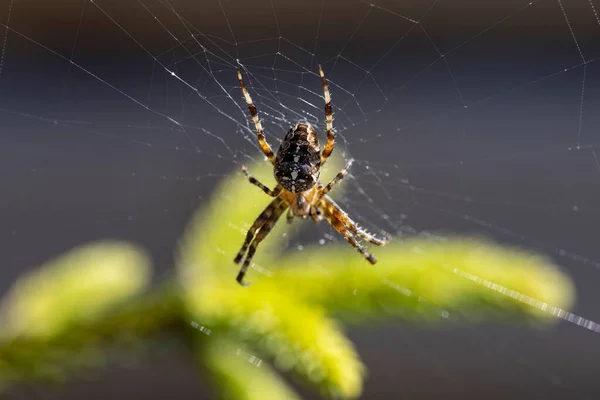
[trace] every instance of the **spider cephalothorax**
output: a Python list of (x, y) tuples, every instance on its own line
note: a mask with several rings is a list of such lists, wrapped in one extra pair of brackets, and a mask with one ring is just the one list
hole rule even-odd
[(243, 279), (258, 245), (266, 237), (283, 213), (287, 210), (287, 219), (290, 224), (295, 216), (305, 219), (310, 217), (317, 223), (325, 218), (335, 229), (371, 263), (375, 264), (376, 260), (358, 240), (362, 239), (379, 246), (385, 245), (391, 238), (387, 236), (381, 240), (359, 227), (327, 194), (345, 175), (354, 161), (349, 159), (346, 165), (326, 187), (319, 181), (320, 169), (333, 151), (335, 140), (333, 125), (331, 99), (324, 73), (319, 65), (319, 72), (324, 90), (327, 138), (327, 144), (321, 154), (316, 132), (309, 123), (299, 123), (288, 132), (275, 155), (264, 137), (262, 125), (258, 117), (257, 111), (245, 86), (239, 69), (238, 78), (256, 129), (259, 144), (264, 154), (274, 166), (274, 176), (278, 183), (273, 191), (251, 176), (244, 166), (241, 166), (249, 181), (274, 198), (254, 222), (248, 231), (244, 242), (234, 261), (239, 264), (244, 260), (236, 281), (247, 286)]

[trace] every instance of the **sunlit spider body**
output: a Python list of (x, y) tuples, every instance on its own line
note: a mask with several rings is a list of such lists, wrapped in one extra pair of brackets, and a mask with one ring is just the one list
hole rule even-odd
[(293, 193), (300, 193), (308, 190), (315, 186), (320, 176), (321, 158), (319, 145), (316, 133), (310, 124), (297, 124), (294, 128), (290, 130), (281, 144), (276, 157), (274, 167), (274, 176), (278, 183), (286, 190)]
[(377, 261), (358, 240), (361, 238), (378, 246), (386, 245), (391, 238), (387, 236), (381, 240), (359, 227), (327, 194), (331, 189), (343, 179), (353, 162), (352, 158), (328, 185), (324, 186), (319, 180), (320, 170), (333, 151), (335, 140), (333, 124), (331, 100), (326, 80), (320, 65), (319, 72), (324, 90), (327, 136), (327, 143), (321, 154), (316, 132), (309, 123), (299, 123), (288, 132), (275, 155), (264, 137), (262, 125), (258, 117), (257, 111), (246, 88), (239, 70), (238, 77), (241, 87), (256, 129), (259, 144), (264, 154), (274, 166), (274, 175), (278, 185), (271, 190), (249, 174), (244, 165), (242, 169), (250, 182), (274, 198), (254, 222), (248, 231), (244, 242), (234, 261), (238, 264), (243, 263), (236, 280), (243, 285), (249, 285), (242, 281), (259, 244), (268, 234), (286, 209), (288, 223), (292, 222), (294, 216), (306, 219), (310, 217), (317, 223), (324, 219), (367, 259), (373, 265)]

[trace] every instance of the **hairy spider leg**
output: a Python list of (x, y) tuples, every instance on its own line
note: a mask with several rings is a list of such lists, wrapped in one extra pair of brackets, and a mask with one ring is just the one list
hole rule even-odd
[(321, 189), (321, 191), (320, 195), (322, 196), (326, 194), (330, 191), (344, 178), (354, 161), (354, 159), (349, 159), (345, 166), (335, 177), (328, 185)]
[(359, 227), (356, 222), (353, 221), (329, 196), (325, 195), (319, 201), (323, 209), (326, 210), (325, 215), (330, 214), (343, 223), (346, 228), (355, 235), (377, 246), (384, 246), (392, 239), (388, 234), (383, 240)]
[(258, 139), (261, 149), (266, 156), (273, 165), (275, 164), (275, 156), (271, 147), (266, 140), (261, 122), (258, 117), (257, 110), (253, 103), (249, 93), (246, 88), (242, 78), (241, 70), (238, 70), (237, 73), (239, 82), (251, 115), (254, 123), (257, 134)]
[(375, 257), (369, 253), (367, 249), (360, 243), (356, 239), (356, 238), (352, 232), (347, 226), (345, 222), (347, 216), (337, 208), (332, 206), (335, 203), (329, 203), (328, 199), (321, 199), (323, 215), (336, 231), (342, 235), (349, 244), (356, 248), (359, 253), (372, 264), (376, 264), (377, 261)]
[(273, 209), (272, 212), (259, 229), (249, 246), (247, 255), (236, 279), (238, 283), (244, 286), (248, 286), (250, 282), (243, 282), (243, 279), (259, 244), (270, 232), (286, 209), (287, 205), (282, 201), (275, 203), (280, 198), (276, 198), (271, 204), (269, 208), (273, 205)]
[(322, 81), (324, 93), (325, 106), (324, 106), (326, 118), (327, 143), (322, 153), (321, 158), (321, 166), (324, 164), (331, 154), (334, 148), (335, 140), (335, 136), (333, 128), (333, 122), (332, 111), (331, 98), (327, 82), (323, 71), (320, 65), (319, 68), (319, 73)]
[(356, 223), (349, 218), (333, 200), (325, 195), (332, 189), (346, 176), (347, 172), (353, 163), (355, 159), (349, 159), (345, 166), (327, 186), (319, 188), (320, 192), (319, 196), (328, 206), (332, 211), (338, 215), (343, 216), (341, 219), (349, 230), (356, 235), (369, 242), (378, 246), (382, 246), (388, 243), (392, 238), (388, 235), (383, 239), (379, 239), (372, 234), (359, 227)]
[(273, 212), (280, 207), (284, 200), (278, 197), (270, 203), (256, 219), (252, 225), (249, 229), (247, 233), (246, 238), (240, 250), (234, 260), (236, 264), (240, 263), (249, 245), (257, 231), (265, 224), (268, 219), (272, 217)]
[(252, 176), (244, 165), (241, 166), (242, 170), (243, 171), (250, 183), (260, 188), (263, 192), (272, 197), (277, 197), (281, 192), (283, 188), (279, 185), (278, 185), (272, 190), (263, 184), (258, 180)]
[(356, 223), (348, 218), (346, 222), (346, 225), (351, 232), (365, 240), (377, 246), (383, 246), (391, 241), (391, 236), (387, 235), (382, 239), (381, 239), (359, 227)]

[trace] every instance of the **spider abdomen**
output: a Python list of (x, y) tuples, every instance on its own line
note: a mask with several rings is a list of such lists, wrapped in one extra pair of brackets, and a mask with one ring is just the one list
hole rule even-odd
[(274, 170), (274, 174), (277, 181), (283, 188), (293, 193), (298, 193), (306, 191), (312, 188), (319, 181), (321, 160), (319, 145), (316, 133), (312, 127), (308, 124), (297, 124), (294, 128), (290, 130), (281, 144), (277, 153)]

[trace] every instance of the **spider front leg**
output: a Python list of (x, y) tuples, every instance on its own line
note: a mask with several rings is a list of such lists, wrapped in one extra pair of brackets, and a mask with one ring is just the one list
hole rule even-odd
[(326, 217), (328, 221), (338, 233), (340, 233), (346, 240), (349, 243), (359, 251), (365, 259), (366, 259), (372, 264), (376, 264), (377, 261), (375, 257), (369, 253), (367, 249), (361, 244), (358, 242), (353, 234), (347, 227), (340, 215), (333, 214), (327, 215), (326, 213)]
[(260, 188), (263, 192), (272, 197), (276, 197), (280, 194), (282, 190), (281, 186), (277, 185), (274, 190), (269, 189), (269, 188), (264, 185), (250, 174), (247, 169), (243, 164), (241, 167), (243, 171), (250, 183)]
[(377, 246), (383, 246), (391, 241), (391, 237), (388, 233), (383, 239), (378, 238), (372, 234), (359, 227), (356, 223), (348, 218), (346, 221), (346, 225), (348, 229), (356, 235), (369, 242)]
[(335, 140), (335, 136), (333, 128), (333, 122), (332, 111), (331, 98), (327, 82), (322, 69), (319, 65), (319, 73), (322, 81), (324, 93), (325, 106), (324, 106), (326, 118), (327, 143), (322, 153), (321, 158), (321, 166), (325, 164), (326, 160), (328, 159), (332, 152), (334, 148)]
[(236, 264), (240, 263), (248, 247), (255, 235), (258, 230), (271, 218), (275, 210), (276, 210), (283, 204), (283, 200), (279, 198), (275, 198), (263, 211), (256, 219), (246, 234), (246, 238), (240, 250), (234, 260)]
[(275, 156), (273, 152), (264, 135), (264, 131), (262, 125), (258, 116), (257, 110), (253, 103), (249, 93), (246, 88), (242, 78), (241, 71), (238, 69), (237, 73), (239, 82), (241, 86), (244, 97), (247, 104), (254, 123), (257, 134), (258, 139), (261, 149), (265, 155), (274, 166), (275, 163)]
[(387, 233), (384, 238), (379, 238), (363, 229), (355, 222), (328, 196), (324, 195), (319, 201), (323, 209), (327, 210), (328, 214), (340, 220), (351, 233), (377, 246), (383, 246), (391, 241), (391, 236)]
[[(261, 224), (256, 235), (253, 239), (250, 236), (252, 229), (249, 231), (245, 242), (235, 260), (236, 264), (240, 262), (242, 257), (248, 247), (248, 252), (236, 279), (238, 283), (244, 286), (248, 286), (250, 282), (243, 282), (244, 277), (259, 244), (270, 232), (287, 207), (281, 199), (276, 198), (259, 217), (253, 225), (253, 228), (257, 225)], [(271, 211), (267, 214), (267, 210)], [(281, 200), (280, 203), (276, 201)]]

